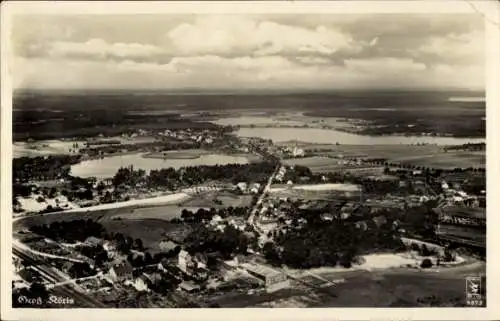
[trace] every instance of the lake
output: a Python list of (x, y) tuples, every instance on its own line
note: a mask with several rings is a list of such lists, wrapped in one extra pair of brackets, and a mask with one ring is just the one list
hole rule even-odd
[(383, 145), (404, 144), (409, 145), (426, 143), (426, 144), (449, 145), (459, 145), (467, 143), (479, 143), (487, 141), (483, 138), (465, 138), (443, 137), (421, 136), (373, 136), (359, 135), (335, 130), (314, 128), (241, 128), (235, 133), (241, 137), (259, 137), (265, 139), (270, 139), (274, 142), (281, 142), (295, 140), (305, 142), (325, 144), (333, 144), (337, 143), (348, 145)]
[(147, 172), (164, 168), (172, 167), (176, 169), (187, 166), (212, 165), (237, 164), (245, 164), (250, 163), (246, 157), (215, 154), (202, 155), (198, 158), (192, 159), (169, 159), (145, 158), (141, 152), (137, 154), (122, 155), (105, 157), (102, 159), (95, 159), (82, 162), (71, 167), (71, 175), (82, 177), (89, 177), (106, 178), (113, 177), (119, 168), (133, 165), (135, 169), (142, 169)]

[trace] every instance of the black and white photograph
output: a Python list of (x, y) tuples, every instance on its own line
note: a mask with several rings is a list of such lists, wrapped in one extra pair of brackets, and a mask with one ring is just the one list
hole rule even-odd
[(489, 74), (487, 29), (496, 23), (471, 2), (462, 1), (459, 12), (344, 12), (316, 7), (316, 11), (264, 9), (251, 11), (212, 10), (113, 12), (120, 5), (110, 4), (109, 12), (57, 12), (58, 4), (38, 13), (17, 11), (9, 16), (8, 49), (10, 113), (2, 111), (2, 127), (9, 126), (8, 140), (2, 131), (2, 225), (9, 224), (9, 243), (2, 242), (2, 271), (8, 271), (7, 291), (11, 309), (96, 309), (325, 308), (480, 308), (495, 308), (486, 286), (494, 280), (489, 265), (492, 252), (487, 247), (498, 225), (486, 235), (486, 222), (491, 216), (489, 170), (499, 159), (486, 161), (492, 142), (486, 125), (492, 106), (487, 103)]

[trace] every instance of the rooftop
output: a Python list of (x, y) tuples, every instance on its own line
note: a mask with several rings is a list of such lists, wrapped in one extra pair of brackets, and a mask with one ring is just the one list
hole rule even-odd
[(191, 281), (184, 281), (178, 286), (182, 289), (183, 289), (187, 291), (190, 291), (201, 288), (193, 282)]
[(114, 270), (117, 275), (122, 275), (131, 274), (133, 270), (132, 266), (126, 261), (123, 262), (119, 264), (115, 264), (113, 267)]

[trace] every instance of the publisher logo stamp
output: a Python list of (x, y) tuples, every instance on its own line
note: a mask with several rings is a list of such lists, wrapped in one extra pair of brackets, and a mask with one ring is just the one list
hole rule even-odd
[(471, 276), (466, 277), (466, 305), (473, 307), (480, 307), (484, 306), (484, 299), (482, 293), (482, 288), (481, 277)]

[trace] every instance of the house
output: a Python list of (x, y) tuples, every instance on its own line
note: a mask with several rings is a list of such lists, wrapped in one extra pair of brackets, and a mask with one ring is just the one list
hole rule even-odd
[(296, 148), (294, 148), (292, 153), (294, 157), (300, 157), (304, 156), (304, 150), (300, 148), (294, 147)]
[(186, 251), (185, 250), (181, 250), (178, 255), (178, 266), (181, 271), (185, 273), (187, 273), (188, 269), (188, 266), (192, 266), (193, 264), (191, 255)]
[(224, 219), (219, 215), (217, 214), (213, 216), (211, 222), (210, 220), (210, 225), (216, 227), (217, 227), (221, 226), (224, 222)]
[(248, 188), (248, 184), (245, 182), (240, 182), (236, 184), (237, 188), (243, 192), (246, 192)]
[(239, 230), (244, 231), (244, 230), (246, 226), (246, 222), (243, 220), (239, 220), (231, 219), (230, 224), (231, 225), (235, 228)]
[(200, 290), (200, 286), (191, 281), (185, 281), (180, 284), (179, 285), (179, 289), (191, 293), (196, 292)]
[(150, 288), (154, 285), (158, 283), (162, 278), (160, 274), (158, 273), (144, 273), (138, 277), (135, 281), (133, 285), (136, 290), (140, 292), (144, 292), (149, 291)]
[(112, 259), (116, 256), (117, 252), (117, 243), (113, 241), (104, 241), (102, 245), (104, 249), (107, 253), (108, 254), (108, 258)]
[(325, 221), (332, 221), (334, 219), (334, 215), (330, 213), (325, 213), (321, 214), (321, 219)]
[(196, 253), (192, 258), (197, 268), (206, 268), (207, 266), (208, 259), (206, 255), (201, 253)]
[(133, 268), (132, 267), (128, 261), (123, 261), (123, 262), (113, 265), (110, 269), (108, 273), (108, 275), (111, 281), (116, 282), (120, 282), (129, 281), (133, 279), (132, 272), (133, 272)]
[(187, 274), (191, 276), (194, 279), (198, 281), (206, 281), (208, 278), (208, 274), (209, 272), (207, 268), (203, 267), (198, 267), (194, 266), (196, 267), (188, 267), (188, 272)]
[(133, 286), (134, 286), (135, 289), (140, 292), (145, 292), (149, 291), (149, 288), (150, 286), (148, 278), (143, 274), (137, 278), (136, 279)]

